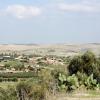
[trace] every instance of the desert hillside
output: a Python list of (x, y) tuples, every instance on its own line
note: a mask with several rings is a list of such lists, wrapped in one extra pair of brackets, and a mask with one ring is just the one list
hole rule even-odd
[(0, 50), (1, 54), (3, 52), (15, 52), (27, 54), (34, 54), (49, 55), (55, 55), (64, 56), (68, 56), (84, 52), (88, 50), (92, 51), (96, 54), (99, 54), (100, 48), (100, 44), (98, 43), (92, 43), (90, 44), (50, 44), (48, 45), (44, 44), (46, 45), (33, 44), (29, 45), (31, 44), (0, 44)]

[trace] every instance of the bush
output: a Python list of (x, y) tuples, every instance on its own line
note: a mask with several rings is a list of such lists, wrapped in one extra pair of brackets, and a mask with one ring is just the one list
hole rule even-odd
[(5, 68), (12, 68), (10, 67), (17, 69), (15, 70), (20, 70), (24, 69), (24, 63), (16, 60), (12, 61), (7, 61), (5, 64)]
[(60, 73), (58, 75), (58, 87), (59, 91), (71, 91), (76, 89), (80, 86), (79, 85), (78, 79), (75, 75), (74, 73), (72, 76), (67, 76), (66, 74)]
[(5, 68), (10, 68), (10, 64), (8, 63), (6, 63), (5, 66)]
[(82, 55), (82, 61), (83, 59), (84, 63), (88, 63), (95, 62), (96, 61), (96, 57), (95, 56), (92, 52), (88, 51), (86, 52)]
[(3, 80), (2, 76), (1, 78), (0, 76), (0, 82), (4, 81)]
[(25, 82), (22, 82), (18, 83), (18, 84), (16, 88), (18, 96), (18, 99), (21, 100), (26, 100), (24, 99), (30, 100), (33, 96), (32, 84), (30, 83)]
[(81, 56), (75, 56), (70, 62), (70, 63), (68, 67), (68, 68), (70, 75), (75, 74), (79, 71), (80, 72), (84, 71), (83, 70), (83, 62), (81, 58)]
[(78, 79), (75, 75), (74, 73), (72, 76), (67, 77), (67, 83), (66, 84), (68, 88), (67, 90), (69, 91), (76, 90), (79, 86), (79, 84)]
[(97, 80), (100, 84), (100, 61), (98, 61), (98, 57), (97, 59), (94, 54), (92, 52), (88, 51), (81, 56), (75, 56), (71, 61), (68, 67), (68, 68), (70, 75), (74, 74), (78, 74), (76, 73), (79, 72), (83, 74), (85, 74), (89, 76), (92, 74), (93, 74), (95, 79), (97, 79)]
[[(96, 58), (96, 57), (92, 52), (88, 51), (87, 52), (80, 56), (75, 56), (70, 62), (68, 67), (69, 73), (69, 75), (71, 75), (75, 74), (78, 79), (77, 81), (79, 81), (79, 85), (86, 85), (84, 86), (88, 89), (99, 89), (100, 79), (100, 59), (98, 58)], [(71, 89), (76, 88), (72, 86), (71, 86), (70, 85)], [(74, 84), (75, 86), (75, 83)]]
[(32, 82), (28, 81), (24, 81), (26, 82), (22, 82), (18, 83), (17, 87), (16, 88), (19, 100), (47, 100), (46, 97), (46, 95), (48, 91), (46, 87), (45, 88), (45, 84), (41, 83), (35, 83), (31, 81)]
[(47, 69), (41, 69), (39, 73), (38, 72), (38, 76), (40, 80), (40, 84), (44, 85), (44, 89), (45, 88), (50, 92), (54, 91), (56, 87), (56, 83), (54, 77), (51, 72), (51, 70)]
[(86, 85), (87, 89), (95, 89), (99, 88), (98, 85), (100, 84), (97, 84), (97, 80), (95, 79), (93, 79), (93, 74), (91, 74), (87, 79), (84, 84)]
[(20, 72), (18, 73), (0, 73), (0, 77), (5, 78), (16, 78), (14, 77), (19, 78), (27, 78), (36, 77), (36, 75), (32, 72)]
[(69, 73), (71, 74), (75, 74), (79, 71), (80, 72), (88, 74), (86, 75), (90, 75), (96, 70), (96, 66), (95, 66), (97, 62), (96, 63), (96, 58), (94, 54), (92, 52), (88, 51), (81, 56), (75, 56), (71, 61), (68, 67)]
[(83, 73), (77, 72), (76, 76), (77, 76), (79, 83), (80, 87), (82, 84), (83, 86), (86, 81), (88, 77), (85, 73)]
[(3, 88), (0, 87), (0, 100), (18, 100), (17, 97), (16, 91), (14, 87), (10, 87), (10, 85), (7, 89)]
[(48, 90), (47, 89), (43, 84), (34, 84), (33, 91), (33, 100), (47, 100), (47, 94)]
[(66, 74), (60, 73), (58, 75), (58, 89), (61, 90), (66, 90), (67, 89), (66, 84), (67, 78)]

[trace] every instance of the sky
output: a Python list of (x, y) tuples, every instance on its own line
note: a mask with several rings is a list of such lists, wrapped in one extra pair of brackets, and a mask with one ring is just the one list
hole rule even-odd
[(100, 0), (0, 0), (0, 43), (7, 44), (18, 43), (37, 43), (41, 44), (58, 43), (100, 43)]

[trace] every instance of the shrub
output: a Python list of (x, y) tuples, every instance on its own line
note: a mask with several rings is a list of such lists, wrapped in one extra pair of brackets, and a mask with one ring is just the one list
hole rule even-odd
[(48, 95), (46, 95), (48, 91), (46, 87), (42, 84), (36, 84), (36, 82), (33, 86), (33, 100), (46, 100), (47, 96)]
[(33, 95), (32, 88), (32, 84), (30, 83), (25, 82), (22, 82), (18, 83), (18, 84), (16, 88), (19, 100), (26, 100), (24, 99), (28, 100), (33, 96), (32, 93)]
[(61, 90), (66, 90), (67, 89), (66, 84), (67, 78), (66, 74), (60, 73), (58, 75), (58, 89)]
[(35, 83), (31, 81), (32, 82), (28, 81), (24, 81), (26, 82), (22, 82), (18, 83), (17, 87), (16, 88), (19, 100), (47, 100), (46, 97), (46, 95), (48, 91), (46, 87), (45, 88), (45, 84), (41, 83)]
[(54, 78), (51, 72), (51, 70), (47, 69), (41, 69), (39, 73), (38, 72), (38, 76), (40, 80), (40, 84), (44, 85), (44, 89), (45, 88), (50, 92), (54, 91), (54, 90), (56, 87), (56, 83)]
[(10, 85), (7, 89), (3, 88), (0, 87), (0, 100), (17, 100), (17, 96), (16, 91), (14, 87), (10, 87)]
[(70, 75), (75, 74), (79, 71), (81, 72), (83, 69), (83, 62), (81, 58), (81, 56), (75, 56), (70, 62), (69, 66), (68, 67), (68, 68)]
[(19, 78), (27, 78), (36, 77), (36, 75), (32, 72), (19, 72), (17, 73), (0, 73), (0, 77), (7, 78), (16, 78), (14, 77)]
[(86, 75), (91, 76), (89, 75), (93, 74), (95, 79), (97, 79), (97, 80), (100, 84), (100, 61), (98, 61), (98, 60), (92, 52), (88, 51), (81, 56), (75, 56), (71, 61), (68, 67), (68, 68), (70, 75), (74, 74), (78, 74), (76, 73), (79, 72), (83, 74), (85, 73)]
[(88, 63), (95, 62), (96, 61), (96, 57), (95, 57), (94, 53), (93, 53), (89, 51), (85, 52), (82, 56), (82, 61), (83, 59), (84, 63)]
[(71, 75), (73, 76), (68, 76), (67, 79), (67, 83), (66, 84), (68, 88), (67, 90), (69, 91), (77, 89), (79, 86), (78, 78), (74, 75), (76, 74)]
[(4, 81), (3, 80), (2, 76), (1, 78), (0, 76), (0, 82)]
[(5, 66), (5, 68), (10, 68), (10, 64), (8, 63), (6, 63)]
[[(79, 85), (85, 85), (87, 89), (95, 89), (99, 88), (100, 80), (100, 59), (98, 58), (96, 58), (96, 57), (92, 52), (88, 51), (83, 54), (84, 55), (79, 56), (75, 56), (70, 62), (68, 68), (70, 76), (71, 75), (75, 74), (78, 79), (77, 81), (79, 81)], [(71, 90), (72, 88), (74, 86), (71, 86)]]
[(58, 79), (58, 90), (61, 91), (71, 91), (76, 89), (80, 86), (79, 85), (78, 79), (75, 75), (74, 73), (72, 76), (67, 76), (66, 74), (60, 73), (59, 72)]
[(83, 86), (86, 80), (87, 80), (88, 76), (84, 73), (77, 72), (76, 76), (77, 76), (79, 83), (80, 87), (82, 84)]
[(91, 74), (87, 79), (85, 82), (85, 84), (88, 90), (89, 89), (97, 89), (98, 87), (97, 80), (93, 78), (93, 74)]

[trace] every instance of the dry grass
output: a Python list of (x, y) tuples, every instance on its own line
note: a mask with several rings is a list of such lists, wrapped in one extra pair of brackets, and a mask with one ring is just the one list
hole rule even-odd
[(94, 97), (94, 95), (83, 93), (85, 94), (78, 93), (80, 94), (76, 93), (78, 94), (73, 95), (75, 94), (70, 95), (72, 94), (68, 95), (70, 94), (60, 94), (53, 96), (52, 96), (47, 100), (100, 100), (100, 95), (97, 96), (96, 94)]
[(74, 45), (70, 44), (59, 44), (45, 45), (33, 45), (35, 44), (31, 45), (19, 45), (11, 44), (13, 45), (8, 44), (10, 45), (0, 45), (0, 50), (1, 54), (3, 52), (16, 52), (28, 54), (32, 54), (32, 53), (45, 55), (49, 54), (50, 55), (65, 56), (68, 55), (66, 56), (75, 55), (79, 53), (79, 52), (83, 52), (87, 50), (90, 50), (97, 54), (99, 54), (100, 48), (100, 44), (78, 44)]

